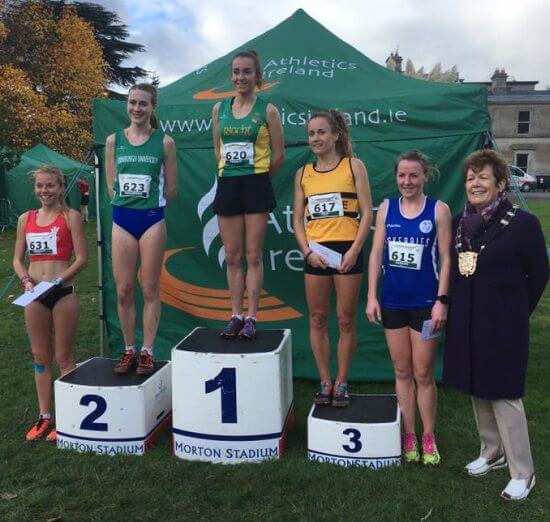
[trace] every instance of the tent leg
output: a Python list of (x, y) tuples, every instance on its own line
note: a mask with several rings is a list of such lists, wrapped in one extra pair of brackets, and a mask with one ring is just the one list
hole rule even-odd
[(104, 303), (103, 299), (102, 272), (103, 239), (102, 235), (99, 196), (100, 189), (99, 176), (99, 159), (96, 153), (94, 156), (94, 160), (96, 207), (97, 244), (98, 252), (98, 284), (99, 324), (99, 353), (102, 358), (104, 355), (104, 348), (105, 342), (104, 335), (105, 331), (104, 324)]

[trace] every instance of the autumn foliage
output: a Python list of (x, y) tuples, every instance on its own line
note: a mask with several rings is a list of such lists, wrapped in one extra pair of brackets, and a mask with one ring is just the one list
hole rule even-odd
[(40, 142), (59, 152), (77, 159), (83, 158), (92, 145), (91, 132), (91, 103), (94, 97), (104, 97), (106, 80), (103, 54), (90, 25), (77, 16), (73, 8), (66, 6), (60, 17), (56, 19), (50, 7), (37, 0), (9, 2), (0, 13), (0, 142), (21, 153)]

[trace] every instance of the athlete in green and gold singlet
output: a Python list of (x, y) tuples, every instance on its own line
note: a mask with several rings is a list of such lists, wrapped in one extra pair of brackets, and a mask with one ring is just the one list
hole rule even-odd
[(218, 167), (219, 176), (226, 177), (268, 173), (270, 169), (270, 136), (267, 121), (267, 102), (257, 96), (256, 101), (248, 115), (242, 118), (235, 118), (233, 114), (233, 106), (235, 98), (225, 100), (221, 103), (218, 113), (218, 123), (220, 142), (220, 157)]
[[(231, 65), (231, 76), (235, 89), (235, 96), (215, 105), (212, 112), (215, 152), (218, 163), (218, 174), (216, 194), (213, 207), (216, 214), (225, 251), (228, 284), (232, 302), (232, 316), (228, 325), (220, 334), (225, 338), (254, 338), (256, 330), (255, 326), (263, 275), (262, 251), (266, 232), (268, 215), (276, 205), (271, 179), (285, 159), (283, 131), (279, 113), (273, 105), (256, 96), (256, 89), (262, 83), (262, 70), (257, 53), (253, 51), (244, 51), (234, 56)], [(243, 318), (243, 295), (245, 287), (248, 295), (248, 314)], [(246, 252), (247, 272), (245, 276), (242, 264), (243, 252)]]

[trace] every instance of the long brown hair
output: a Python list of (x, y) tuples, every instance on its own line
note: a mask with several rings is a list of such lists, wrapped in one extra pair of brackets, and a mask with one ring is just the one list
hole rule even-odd
[(153, 129), (158, 129), (158, 121), (154, 112), (157, 106), (157, 89), (154, 85), (146, 83), (140, 83), (134, 85), (129, 88), (128, 94), (134, 90), (140, 90), (148, 93), (151, 97), (151, 102), (153, 107), (153, 111), (150, 118), (150, 124)]
[(234, 55), (231, 61), (231, 71), (232, 73), (233, 63), (236, 58), (248, 58), (253, 61), (256, 74), (256, 83), (257, 87), (261, 87), (263, 80), (263, 72), (261, 64), (259, 55), (257, 51), (253, 49), (248, 49), (250, 50), (242, 51)]
[(354, 156), (352, 143), (347, 124), (343, 113), (337, 109), (330, 109), (327, 111), (323, 111), (315, 113), (309, 118), (306, 130), (312, 120), (316, 118), (324, 118), (329, 124), (333, 134), (338, 134), (338, 138), (335, 144), (336, 149), (341, 156), (350, 158)]

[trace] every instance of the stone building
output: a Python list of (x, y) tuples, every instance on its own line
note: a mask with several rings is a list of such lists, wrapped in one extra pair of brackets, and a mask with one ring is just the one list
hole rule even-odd
[[(496, 69), (491, 78), (491, 82), (464, 82), (456, 73), (456, 81), (467, 84), (472, 83), (486, 85), (488, 93), (488, 105), (492, 120), (492, 130), (499, 148), (510, 164), (516, 165), (532, 175), (550, 175), (550, 90), (534, 90), (539, 81), (518, 81), (510, 79), (504, 69)], [(386, 62), (386, 67), (402, 74), (407, 74), (407, 66), (404, 71), (402, 64), (403, 59), (397, 51), (391, 53)], [(426, 73), (424, 79), (429, 79)]]
[(491, 82), (474, 82), (488, 86), (488, 103), (492, 121), (493, 134), (501, 151), (510, 164), (516, 165), (532, 175), (550, 175), (550, 90), (534, 90), (539, 81), (520, 81), (510, 80), (504, 69), (496, 69), (491, 78)]

